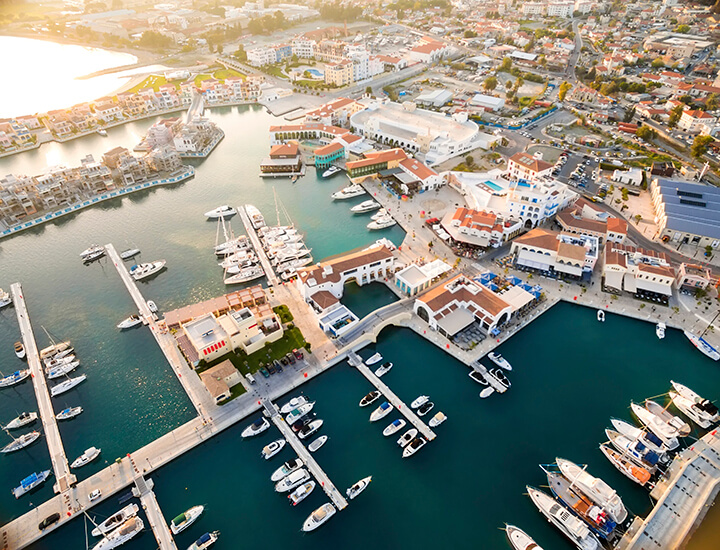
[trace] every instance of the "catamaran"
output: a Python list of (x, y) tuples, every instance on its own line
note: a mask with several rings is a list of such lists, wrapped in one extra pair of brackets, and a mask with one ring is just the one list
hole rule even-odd
[[(41, 434), (37, 431), (33, 431), (22, 435), (17, 438), (10, 436), (13, 440), (13, 441), (1, 449), (0, 450), (1, 453), (8, 453), (17, 451), (22, 449), (30, 445), (34, 442), (39, 438)], [(6, 433), (10, 434), (6, 430)]]
[(111, 532), (123, 524), (129, 519), (137, 516), (139, 509), (138, 505), (134, 503), (131, 503), (105, 520), (105, 521), (98, 525), (92, 530), (91, 534), (97, 537)]
[(166, 265), (166, 260), (160, 260), (158, 261), (138, 264), (131, 267), (130, 274), (135, 281), (140, 281), (150, 277), (158, 273), (164, 269)]
[(311, 514), (304, 522), (302, 530), (305, 532), (309, 532), (318, 528), (330, 519), (336, 512), (336, 508), (330, 503), (325, 503)]
[(173, 519), (170, 525), (171, 530), (174, 535), (176, 535), (183, 531), (196, 521), (204, 511), (204, 506), (198, 505), (187, 510)]
[(223, 205), (209, 211), (204, 214), (208, 219), (217, 219), (221, 218), (226, 219), (236, 215), (236, 210), (228, 205)]
[(51, 397), (55, 397), (64, 393), (70, 390), (81, 383), (85, 381), (87, 377), (84, 374), (74, 378), (69, 378), (65, 381), (50, 388)]
[(570, 511), (547, 494), (533, 487), (527, 486), (526, 489), (532, 501), (543, 515), (552, 523), (570, 540), (574, 543), (579, 550), (597, 550), (602, 548), (600, 542), (593, 534), (588, 527), (582, 520), (570, 513)]
[(22, 480), (19, 486), (13, 489), (12, 492), (16, 499), (29, 492), (43, 483), (51, 474), (51, 470), (46, 470), (39, 473), (34, 473)]
[(0, 388), (5, 387), (9, 387), (17, 384), (27, 379), (30, 375), (30, 369), (25, 369), (23, 370), (18, 370), (11, 374), (0, 379)]
[(556, 458), (557, 464), (561, 472), (565, 477), (569, 481), (575, 486), (579, 487), (591, 500), (606, 510), (616, 523), (623, 523), (627, 517), (627, 511), (620, 496), (608, 485), (602, 480), (591, 475), (583, 468), (568, 460), (560, 458)]
[(372, 480), (372, 476), (367, 476), (356, 483), (352, 486), (346, 490), (346, 494), (351, 501), (367, 488), (369, 484)]
[(343, 200), (353, 198), (365, 194), (366, 192), (364, 188), (358, 184), (354, 184), (344, 188), (340, 191), (334, 193), (330, 196), (334, 200)]
[(126, 521), (119, 527), (104, 538), (98, 544), (94, 546), (93, 550), (111, 550), (121, 545), (130, 540), (144, 530), (144, 522), (138, 517), (132, 517)]
[(33, 412), (23, 412), (8, 423), (3, 429), (16, 429), (22, 427), (31, 423), (35, 421), (38, 417), (37, 413)]

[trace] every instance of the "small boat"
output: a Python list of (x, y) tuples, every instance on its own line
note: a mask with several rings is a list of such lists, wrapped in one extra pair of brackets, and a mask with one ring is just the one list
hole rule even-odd
[(632, 461), (648, 470), (652, 475), (657, 470), (658, 464), (663, 457), (645, 446), (641, 441), (632, 439), (614, 430), (605, 429), (605, 433), (608, 439), (617, 450)]
[(111, 550), (121, 545), (130, 540), (138, 534), (142, 532), (144, 528), (144, 524), (141, 518), (137, 517), (131, 517), (116, 529), (102, 539), (98, 544), (94, 546), (92, 550)]
[(386, 416), (394, 409), (393, 405), (392, 405), (385, 401), (371, 414), (370, 418), (370, 422), (374, 422), (380, 420)]
[(332, 165), (326, 170), (322, 173), (322, 178), (329, 178), (337, 174), (342, 172), (341, 168), (335, 165)]
[(130, 274), (135, 281), (141, 281), (154, 275), (165, 269), (166, 264), (166, 260), (160, 260), (158, 261), (138, 264), (131, 267)]
[(582, 520), (574, 515), (568, 512), (567, 508), (563, 506), (554, 499), (545, 493), (533, 487), (527, 486), (526, 488), (530, 498), (543, 515), (563, 533), (580, 550), (598, 550), (602, 547), (599, 541)]
[(37, 431), (33, 431), (22, 435), (17, 438), (13, 438), (13, 441), (1, 449), (0, 450), (1, 453), (8, 453), (17, 451), (22, 449), (32, 444), (39, 438), (41, 434)]
[(429, 396), (423, 395), (418, 397), (411, 403), (411, 407), (412, 409), (416, 409), (418, 408), (429, 401)]
[(103, 246), (95, 244), (93, 244), (82, 252), (81, 251), (80, 256), (84, 261), (91, 257), (95, 256), (99, 252), (105, 253), (105, 250)]
[(204, 214), (206, 218), (211, 219), (227, 219), (237, 214), (236, 210), (228, 205), (223, 205), (209, 211)]
[(529, 535), (517, 527), (510, 525), (506, 525), (505, 531), (510, 542), (514, 550), (543, 550)]
[(212, 531), (204, 534), (191, 545), (187, 550), (204, 550), (208, 548), (214, 544), (218, 540), (220, 533), (219, 531)]
[(273, 441), (262, 449), (261, 453), (264, 459), (268, 460), (273, 457), (281, 451), (284, 447), (286, 443), (286, 439), (279, 439), (274, 441)]
[(100, 489), (95, 489), (97, 490), (94, 490), (88, 494), (88, 498), (90, 502), (93, 502), (99, 499), (102, 495), (102, 493)]
[(700, 419), (710, 424), (720, 420), (720, 412), (714, 404), (708, 400), (703, 398), (698, 394), (686, 386), (671, 380), (672, 385), (677, 394), (686, 400), (685, 404), (686, 408), (689, 405), (695, 415)]
[(447, 417), (444, 413), (440, 412), (433, 416), (429, 422), (429, 426), (431, 427), (435, 427), (443, 423), (447, 418)]
[(627, 518), (628, 513), (623, 503), (621, 498), (616, 491), (599, 478), (594, 477), (583, 468), (568, 460), (560, 458), (556, 458), (556, 462), (561, 472), (567, 480), (578, 487), (594, 502), (606, 510), (613, 520), (617, 523), (623, 523)]
[(310, 412), (311, 412), (314, 406), (315, 402), (308, 402), (295, 409), (291, 410), (289, 414), (286, 415), (285, 420), (288, 425), (292, 425), (298, 420)]
[(480, 398), (484, 399), (488, 397), (494, 393), (495, 391), (496, 390), (492, 387), (488, 386), (481, 391), (479, 395)]
[(496, 368), (489, 371), (492, 376), (502, 385), (507, 389), (512, 385), (509, 380), (500, 368)]
[(415, 438), (418, 434), (418, 430), (415, 428), (411, 428), (404, 433), (397, 441), (398, 445), (403, 448)]
[(658, 322), (656, 326), (656, 335), (658, 339), (664, 339), (665, 337), (666, 325), (664, 322)]
[(618, 452), (607, 444), (600, 444), (600, 450), (617, 469), (624, 475), (631, 480), (643, 486), (651, 479), (651, 472), (645, 468), (635, 464), (624, 454)]
[(381, 204), (371, 199), (363, 202), (351, 208), (350, 211), (355, 214), (360, 214), (372, 211), (381, 208)]
[(298, 396), (291, 399), (280, 408), (280, 414), (289, 414), (292, 410), (297, 408), (304, 404), (310, 401), (304, 396)]
[(303, 532), (309, 532), (318, 528), (330, 519), (336, 512), (336, 508), (330, 503), (325, 503), (314, 511), (305, 521), (302, 528)]
[(129, 519), (137, 516), (139, 509), (138, 505), (134, 503), (131, 503), (109, 517), (103, 522), (98, 525), (92, 530), (91, 534), (96, 537), (109, 533), (124, 523)]
[(332, 194), (331, 197), (334, 200), (343, 200), (353, 198), (365, 194), (366, 192), (362, 186), (358, 184), (353, 184), (353, 185), (346, 187), (339, 191)]
[(508, 371), (512, 371), (512, 367), (510, 364), (501, 354), (492, 352), (488, 354), (488, 358), (492, 361), (499, 367), (503, 369)]
[(259, 210), (254, 206), (247, 203), (244, 207), (254, 229), (258, 230), (259, 229), (265, 227), (265, 223), (264, 218)]
[(244, 438), (255, 436), (263, 432), (268, 429), (270, 425), (269, 421), (265, 418), (261, 417), (244, 429), (241, 435)]
[(597, 320), (600, 322), (605, 322), (605, 311), (600, 309), (598, 310), (597, 311)]
[(646, 429), (641, 429), (621, 419), (611, 418), (611, 422), (616, 431), (632, 440), (640, 440), (646, 447), (660, 455), (664, 455), (667, 451), (674, 450), (679, 444), (677, 440), (672, 441), (672, 445), (668, 446), (652, 432)]
[(328, 435), (322, 435), (317, 438), (308, 445), (308, 450), (313, 453), (321, 448), (325, 443), (328, 439)]
[(95, 132), (99, 135), (103, 137), (107, 137), (108, 133), (105, 129), (99, 129)]
[(23, 412), (2, 428), (7, 430), (11, 429), (16, 429), (28, 425), (37, 420), (38, 416), (37, 412)]
[(367, 366), (371, 366), (377, 363), (382, 360), (382, 355), (379, 353), (376, 353), (364, 362)]
[(417, 410), (417, 414), (420, 416), (424, 416), (430, 412), (434, 407), (434, 403), (429, 401), (420, 406)]
[(101, 449), (94, 447), (90, 447), (79, 457), (71, 463), (71, 468), (79, 468), (88, 464), (99, 457), (101, 453)]
[(59, 378), (68, 374), (76, 369), (80, 365), (80, 361), (72, 361), (74, 362), (64, 363), (59, 365), (53, 368), (47, 368), (46, 373), (47, 379), (51, 380)]
[(191, 508), (174, 518), (170, 524), (170, 528), (173, 534), (176, 535), (183, 531), (196, 521), (204, 511), (204, 506), (200, 505)]
[(50, 388), (51, 397), (55, 397), (64, 393), (70, 390), (81, 383), (86, 380), (86, 376), (84, 374), (74, 378), (69, 378), (65, 381)]
[(416, 437), (404, 448), (402, 456), (404, 458), (408, 458), (414, 454), (427, 443), (427, 440), (422, 437)]
[(18, 370), (11, 374), (0, 379), (0, 388), (5, 387), (9, 387), (17, 384), (27, 379), (30, 375), (30, 369), (25, 369), (23, 370)]
[(386, 215), (379, 218), (368, 223), (366, 227), (370, 230), (380, 230), (391, 227), (397, 224), (396, 220), (389, 216), (390, 215)]
[(294, 432), (297, 432), (304, 427), (314, 420), (318, 415), (314, 412), (310, 412), (304, 416), (299, 419), (291, 426)]
[(26, 358), (26, 352), (24, 346), (20, 341), (14, 343), (14, 350), (17, 357), (22, 360)]
[(375, 371), (375, 375), (379, 378), (391, 370), (393, 366), (393, 362), (385, 362)]
[(405, 419), (396, 419), (383, 430), (383, 436), (389, 436), (394, 434), (398, 431), (405, 427), (406, 423)]
[(51, 474), (51, 470), (46, 470), (39, 473), (34, 473), (22, 480), (19, 486), (13, 489), (12, 492), (16, 499), (29, 492), (43, 483)]
[(370, 218), (373, 222), (389, 214), (385, 208), (381, 208), (373, 214)]
[(76, 407), (66, 408), (56, 415), (56, 420), (68, 420), (73, 418), (77, 416), (83, 412), (83, 408), (79, 406)]
[(369, 405), (376, 401), (380, 396), (382, 392), (375, 390), (370, 392), (365, 396), (361, 400), (359, 404), (360, 407), (364, 407)]
[(3, 291), (1, 287), (0, 290), (0, 308), (4, 308), (12, 303), (12, 299), (9, 293), (5, 291)]
[(140, 249), (134, 248), (130, 249), (128, 249), (120, 253), (120, 258), (123, 260), (127, 260), (137, 255), (141, 252)]
[(106, 252), (104, 248), (102, 248), (82, 258), (85, 264), (89, 264), (102, 257), (105, 256)]
[(253, 267), (244, 268), (236, 274), (230, 276), (223, 279), (224, 284), (228, 285), (237, 284), (242, 284), (264, 277), (265, 273), (262, 267), (258, 266), (251, 266)]
[(147, 303), (148, 308), (152, 313), (156, 313), (159, 311), (157, 306), (155, 302), (153, 300), (149, 300), (145, 303)]
[(297, 487), (288, 497), (288, 498), (294, 507), (310, 495), (314, 489), (316, 485), (315, 481), (311, 480)]
[(346, 494), (349, 499), (352, 500), (365, 490), (369, 484), (372, 480), (372, 475), (362, 479), (346, 490)]
[(284, 478), (293, 472), (305, 466), (301, 458), (296, 458), (286, 462), (276, 470), (273, 473), (270, 478), (272, 482), (277, 482)]
[(698, 336), (688, 331), (684, 331), (685, 336), (691, 341), (696, 348), (708, 357), (716, 361), (720, 360), (720, 352), (712, 346), (700, 336)]
[(304, 483), (310, 479), (310, 475), (304, 467), (293, 472), (275, 484), (275, 492), (286, 492), (290, 491), (301, 484)]
[(298, 431), (298, 436), (301, 440), (306, 438), (312, 435), (318, 431), (323, 425), (324, 421), (320, 419), (314, 420), (307, 425), (302, 428)]
[(120, 322), (117, 326), (117, 328), (123, 330), (132, 328), (142, 324), (142, 318), (138, 315), (132, 315)]
[(469, 377), (475, 381), (485, 386), (489, 386), (489, 383), (483, 374), (479, 371), (472, 369), (469, 374)]

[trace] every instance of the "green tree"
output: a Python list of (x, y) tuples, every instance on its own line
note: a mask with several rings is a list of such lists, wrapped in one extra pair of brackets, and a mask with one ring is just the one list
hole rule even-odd
[(707, 98), (705, 103), (706, 109), (711, 111), (716, 110), (720, 105), (720, 101), (717, 93), (711, 93)]
[(632, 108), (627, 111), (626, 112), (623, 119), (624, 122), (630, 122), (632, 121), (634, 117), (636, 112), (636, 108), (633, 106)]
[(682, 24), (677, 27), (676, 26), (675, 32), (684, 34), (688, 33), (690, 29), (689, 25), (683, 24)]
[(707, 151), (708, 145), (714, 141), (713, 136), (699, 135), (695, 137), (695, 138), (693, 143), (691, 147), (691, 155), (695, 158), (701, 158)]
[(560, 85), (559, 87), (558, 98), (560, 101), (564, 101), (567, 95), (568, 91), (572, 88), (571, 84), (565, 81), (563, 81)]
[(636, 135), (640, 138), (646, 141), (651, 141), (657, 137), (657, 132), (648, 126), (644, 125), (637, 130)]
[(238, 48), (234, 54), (233, 55), (234, 58), (241, 62), (245, 62), (247, 59), (247, 54), (244, 48), (243, 44), (239, 44)]
[(665, 66), (665, 64), (662, 59), (658, 58), (656, 58), (656, 59), (652, 61), (651, 66), (653, 68), (660, 68)]
[(502, 62), (498, 70), (507, 72), (508, 70), (509, 72), (512, 67), (512, 62), (511, 58), (507, 57), (505, 57)]
[(682, 115), (685, 105), (681, 104), (672, 109), (669, 116), (668, 125), (669, 128), (673, 128), (676, 127)]
[(464, 33), (464, 38), (473, 38), (477, 37), (477, 33), (474, 31), (470, 30), (466, 30)]
[(498, 82), (496, 78), (497, 77), (491, 76), (485, 80), (483, 85), (486, 90), (490, 91), (494, 90), (497, 86)]

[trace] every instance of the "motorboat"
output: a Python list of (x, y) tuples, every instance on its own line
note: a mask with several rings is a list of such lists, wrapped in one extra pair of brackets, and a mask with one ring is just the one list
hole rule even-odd
[(577, 515), (584, 519), (592, 531), (597, 535), (604, 539), (608, 539), (613, 533), (617, 524), (607, 513), (604, 509), (596, 504), (579, 489), (559, 473), (546, 470), (548, 485), (555, 497), (560, 500), (563, 504)]
[[(684, 437), (690, 434), (691, 430), (690, 425), (680, 418), (669, 413), (666, 408), (651, 400), (646, 400), (644, 409), (635, 403), (631, 403), (631, 409), (641, 421), (644, 424), (662, 439), (667, 439), (675, 437)], [(649, 414), (643, 414), (639, 411), (644, 411)]]
[(258, 435), (268, 429), (270, 425), (269, 421), (265, 418), (261, 417), (254, 422), (250, 425), (245, 428), (241, 434), (242, 438), (246, 438)]
[(83, 412), (83, 408), (79, 406), (76, 407), (66, 408), (56, 415), (56, 420), (68, 420), (73, 418), (77, 416)]
[(658, 339), (663, 339), (665, 338), (666, 324), (663, 322), (658, 322), (656, 326), (656, 335)]
[(437, 426), (443, 423), (447, 418), (447, 417), (444, 413), (440, 412), (437, 413), (431, 418), (429, 422), (429, 426), (432, 428)]
[(317, 438), (308, 445), (308, 450), (313, 453), (320, 449), (324, 445), (328, 439), (328, 435), (322, 435)]
[(323, 425), (324, 421), (320, 419), (314, 420), (307, 425), (302, 428), (298, 431), (298, 436), (301, 440), (306, 438), (312, 435), (318, 431)]
[(353, 184), (339, 191), (332, 194), (331, 197), (334, 200), (343, 200), (353, 198), (362, 195), (366, 193), (365, 189), (359, 184)]
[(337, 174), (342, 172), (341, 168), (335, 165), (332, 165), (326, 170), (322, 173), (322, 178), (329, 178)]
[(175, 517), (170, 524), (170, 528), (173, 534), (176, 535), (188, 528), (191, 525), (201, 516), (204, 510), (204, 506), (198, 505), (187, 510), (183, 513)]
[(270, 478), (272, 482), (277, 482), (289, 475), (291, 473), (303, 467), (304, 463), (301, 458), (296, 458), (291, 460), (284, 463), (284, 464), (274, 471)]
[(489, 386), (485, 388), (479, 393), (479, 397), (483, 399), (487, 398), (495, 392), (494, 388), (490, 386)]
[(306, 426), (316, 418), (317, 414), (314, 412), (310, 412), (300, 418), (291, 426), (294, 432), (299, 432), (299, 430)]
[(418, 397), (411, 403), (411, 407), (412, 409), (416, 409), (418, 408), (429, 401), (429, 396), (425, 395), (423, 395)]
[(160, 260), (158, 261), (133, 265), (130, 270), (130, 274), (135, 281), (140, 281), (150, 277), (158, 273), (164, 269), (166, 265), (166, 260)]
[(12, 303), (12, 299), (9, 293), (0, 288), (0, 308), (4, 308)]
[(232, 217), (237, 214), (236, 210), (228, 205), (223, 205), (209, 211), (204, 214), (206, 218), (211, 219), (226, 219)]
[(265, 222), (264, 218), (259, 210), (255, 206), (248, 204), (245, 205), (245, 210), (247, 214), (250, 219), (253, 228), (257, 230), (265, 226)]
[(600, 309), (598, 310), (597, 311), (597, 320), (600, 322), (605, 322), (605, 311)]
[(74, 362), (64, 363), (52, 368), (47, 368), (46, 373), (47, 379), (51, 380), (59, 378), (68, 374), (74, 370), (80, 365), (80, 361), (72, 361)]
[(224, 284), (228, 285), (237, 284), (241, 284), (261, 278), (266, 274), (261, 266), (253, 266), (242, 270), (238, 273), (224, 278)]
[(93, 550), (110, 550), (122, 545), (143, 531), (144, 524), (141, 518), (136, 516), (130, 518), (117, 528), (102, 539), (98, 544), (93, 547)]
[(26, 358), (26, 351), (23, 344), (19, 341), (14, 343), (14, 351), (17, 357), (22, 360)]
[(301, 395), (301, 396), (291, 398), (291, 399), (280, 408), (280, 414), (289, 414), (292, 410), (297, 408), (309, 402), (309, 401), (306, 397)]
[[(670, 391), (668, 395), (675, 406), (678, 409), (686, 416), (703, 429), (708, 429), (711, 425), (713, 423), (705, 418), (705, 411), (699, 408), (695, 403), (676, 392)], [(711, 402), (710, 406), (715, 407)]]
[(663, 455), (667, 452), (676, 448), (679, 444), (676, 438), (672, 441), (670, 446), (667, 445), (651, 431), (639, 428), (632, 424), (621, 419), (611, 418), (611, 423), (616, 431), (632, 440), (637, 440), (643, 443), (649, 449), (655, 452), (659, 455)]
[(472, 369), (469, 373), (469, 377), (478, 383), (482, 385), (487, 386), (490, 384), (483, 374), (479, 371)]
[(305, 521), (302, 528), (303, 532), (309, 532), (318, 528), (328, 521), (336, 512), (336, 508), (330, 503), (325, 503), (314, 511), (312, 513)]
[(393, 366), (393, 362), (384, 362), (379, 368), (375, 370), (375, 375), (379, 378), (381, 377), (391, 370)]
[(191, 545), (187, 550), (205, 550), (214, 544), (218, 540), (220, 533), (219, 531), (215, 531), (211, 532), (208, 532), (204, 534)]
[(596, 504), (605, 509), (613, 520), (619, 524), (623, 523), (627, 518), (628, 513), (620, 497), (615, 490), (605, 483), (602, 479), (595, 477), (588, 473), (585, 467), (581, 467), (574, 463), (568, 460), (560, 458), (556, 458), (556, 462), (561, 472), (569, 482), (576, 486)]
[(95, 447), (90, 447), (79, 457), (71, 463), (71, 468), (79, 468), (88, 464), (100, 456), (102, 450)]
[(88, 258), (93, 256), (99, 252), (105, 253), (105, 250), (103, 246), (96, 244), (94, 244), (89, 247), (80, 253), (80, 257), (84, 260)]
[(366, 227), (370, 230), (380, 230), (391, 227), (397, 224), (396, 220), (389, 215), (386, 215), (379, 218), (368, 223)]
[(39, 473), (34, 473), (22, 480), (19, 486), (13, 489), (12, 492), (16, 499), (17, 499), (39, 486), (51, 475), (51, 470), (46, 470)]
[(147, 303), (148, 308), (152, 313), (156, 313), (159, 311), (158, 307), (154, 301), (152, 300), (147, 300), (146, 305)]
[[(703, 398), (698, 394), (686, 386), (671, 380), (671, 384), (677, 394), (685, 400), (685, 407), (689, 404), (694, 414), (700, 419), (710, 424), (720, 420), (720, 412), (716, 406), (708, 400)], [(678, 407), (681, 411), (685, 412), (682, 408)]]
[(7, 430), (12, 429), (16, 429), (25, 426), (34, 422), (38, 418), (38, 414), (35, 412), (23, 412), (2, 428)]
[(108, 132), (104, 129), (101, 128), (96, 131), (96, 133), (102, 137), (106, 137), (108, 136)]
[(427, 443), (426, 439), (422, 437), (416, 437), (406, 446), (404, 448), (402, 456), (404, 458), (408, 458), (414, 454)]
[(648, 470), (651, 474), (655, 472), (664, 455), (662, 456), (648, 448), (640, 441), (631, 439), (615, 430), (605, 429), (605, 433), (608, 439), (618, 451), (638, 465)]
[(139, 315), (132, 315), (120, 322), (116, 327), (123, 330), (132, 328), (142, 324), (143, 320)]
[(0, 450), (1, 453), (8, 453), (17, 451), (22, 449), (32, 444), (39, 438), (41, 434), (37, 431), (33, 431), (22, 435), (17, 438), (13, 437), (13, 441), (1, 449)]
[(273, 441), (262, 449), (261, 454), (266, 461), (273, 457), (281, 451), (284, 447), (286, 443), (286, 439), (279, 439)]
[(607, 444), (600, 444), (600, 450), (619, 471), (629, 479), (643, 486), (651, 479), (651, 472), (645, 468), (637, 465), (629, 458), (627, 454), (621, 453), (617, 451)]
[(350, 211), (355, 214), (360, 214), (372, 211), (381, 208), (381, 204), (371, 199), (363, 202), (351, 208)]
[(104, 535), (113, 531), (129, 519), (137, 516), (139, 509), (138, 505), (134, 503), (131, 503), (109, 517), (104, 521), (98, 525), (92, 530), (91, 534), (96, 537)]
[(382, 360), (382, 356), (380, 353), (376, 353), (364, 362), (368, 366), (374, 365), (375, 364)]
[(373, 422), (380, 420), (386, 416), (394, 409), (393, 405), (392, 405), (385, 401), (372, 413), (370, 417), (370, 421)]
[(251, 267), (258, 263), (257, 257), (254, 252), (241, 251), (243, 252), (236, 252), (224, 258), (222, 262), (217, 264), (224, 269)]
[(123, 251), (120, 253), (120, 257), (122, 260), (126, 260), (130, 259), (139, 254), (141, 253), (140, 249), (134, 248), (130, 248), (132, 249), (127, 249)]
[(275, 484), (275, 492), (287, 492), (292, 490), (296, 487), (310, 479), (310, 475), (305, 468), (299, 468)]
[(508, 539), (514, 550), (543, 550), (527, 533), (515, 526), (507, 524), (505, 529)]
[(688, 338), (695, 347), (708, 357), (716, 361), (720, 360), (720, 352), (712, 346), (705, 340), (700, 336), (698, 336), (688, 331), (684, 331), (685, 336)]
[(403, 448), (413, 440), (418, 434), (418, 430), (415, 428), (411, 428), (404, 433), (397, 441), (398, 445)]
[(380, 391), (375, 390), (370, 392), (362, 398), (359, 404), (360, 407), (364, 407), (369, 405), (376, 401), (381, 395)]
[(308, 402), (293, 410), (285, 416), (285, 420), (289, 426), (293, 424), (302, 417), (311, 412), (314, 406), (315, 402)]
[(417, 410), (418, 417), (419, 416), (424, 416), (430, 412), (434, 407), (434, 403), (429, 401), (421, 405)]
[(221, 256), (226, 256), (230, 253), (246, 250), (250, 250), (251, 246), (248, 237), (243, 235), (229, 239), (222, 243), (215, 245), (213, 249), (216, 255)]
[(97, 260), (102, 257), (106, 255), (106, 251), (103, 246), (98, 248), (82, 258), (84, 263), (87, 264), (91, 263)]
[(394, 434), (398, 431), (405, 427), (406, 423), (405, 419), (396, 419), (383, 430), (383, 436), (389, 436)]
[(50, 388), (51, 397), (55, 397), (64, 393), (70, 390), (86, 380), (87, 376), (83, 374), (77, 377), (70, 378)]
[(506, 388), (510, 388), (511, 384), (509, 380), (500, 368), (496, 368), (489, 371), (490, 374), (502, 385)]
[(499, 367), (503, 369), (508, 371), (512, 371), (512, 367), (510, 364), (501, 354), (492, 352), (488, 354), (488, 358)]
[(372, 480), (372, 476), (368, 476), (360, 480), (352, 486), (346, 490), (346, 495), (351, 501), (367, 488), (369, 484)]
[(0, 379), (0, 388), (5, 387), (9, 387), (20, 383), (26, 379), (30, 376), (30, 369), (25, 369), (23, 370), (18, 370), (11, 374)]
[(315, 481), (311, 480), (297, 487), (288, 497), (292, 505), (295, 506), (301, 502), (311, 494), (314, 489), (316, 485)]
[(527, 486), (526, 489), (532, 501), (544, 516), (553, 524), (570, 540), (574, 543), (579, 550), (597, 550), (602, 548), (600, 542), (581, 519), (569, 512), (567, 508), (545, 493), (533, 487)]

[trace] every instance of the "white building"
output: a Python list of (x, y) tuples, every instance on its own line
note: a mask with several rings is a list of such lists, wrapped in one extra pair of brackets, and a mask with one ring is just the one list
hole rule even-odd
[(251, 66), (260, 67), (270, 64), (274, 64), (277, 60), (277, 55), (275, 49), (271, 47), (259, 47), (247, 51), (247, 61)]
[(575, 8), (575, 2), (572, 0), (552, 0), (548, 3), (546, 12), (548, 17), (560, 17), (564, 18), (571, 17)]
[(437, 279), (446, 273), (452, 270), (452, 266), (438, 259), (429, 263), (421, 265), (411, 264), (395, 273), (394, 283), (397, 288), (403, 293), (408, 296), (414, 296), (426, 290)]
[(572, 235), (550, 231), (540, 228), (536, 228), (515, 239), (512, 244), (511, 251), (517, 265), (535, 270), (556, 272), (578, 278), (591, 275), (598, 260), (599, 248), (598, 237), (585, 235)]
[(678, 127), (690, 133), (700, 133), (711, 134), (716, 125), (717, 119), (705, 111), (695, 110), (684, 110), (678, 123)]
[(544, 15), (547, 9), (547, 5), (543, 2), (537, 2), (532, 1), (528, 2), (523, 2), (522, 7), (522, 13), (525, 15)]
[(621, 184), (627, 184), (635, 186), (641, 186), (643, 179), (643, 170), (637, 168), (633, 168), (629, 170), (614, 170), (611, 180)]
[(487, 95), (477, 93), (470, 101), (470, 105), (483, 108), (487, 110), (496, 111), (503, 109), (505, 105), (505, 100), (504, 98)]
[(605, 250), (605, 262), (603, 268), (603, 281), (604, 287), (612, 290), (629, 292), (643, 298), (657, 298), (666, 303), (671, 294), (675, 278), (675, 272), (664, 253), (658, 253), (616, 243), (607, 243)]
[(430, 42), (424, 42), (412, 48), (409, 52), (410, 60), (430, 64), (439, 61), (448, 53), (448, 49), (447, 45), (441, 42), (432, 41)]
[(316, 41), (303, 38), (297, 38), (292, 41), (292, 53), (299, 58), (306, 59), (310, 59), (314, 58), (315, 54), (315, 49)]

